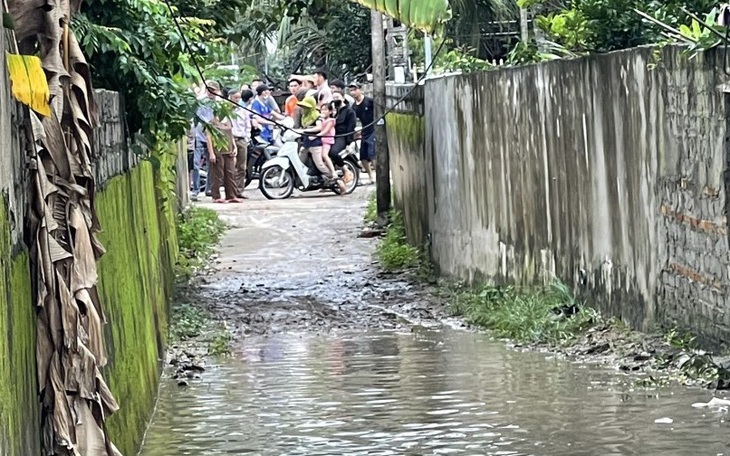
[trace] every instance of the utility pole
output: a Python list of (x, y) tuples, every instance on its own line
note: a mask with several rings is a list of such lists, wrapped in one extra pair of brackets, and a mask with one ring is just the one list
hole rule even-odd
[(424, 39), (425, 61), (424, 63), (427, 70), (428, 68), (427, 75), (429, 75), (431, 71), (430, 67), (432, 62), (432, 42), (431, 38), (429, 34), (425, 34)]
[[(386, 102), (386, 71), (385, 42), (383, 22), (383, 14), (372, 9), (371, 16), (372, 42), (374, 118), (378, 119), (384, 114)], [(375, 127), (376, 141), (376, 191), (378, 220), (387, 219), (391, 206), (390, 170), (386, 128), (384, 123), (379, 122)]]

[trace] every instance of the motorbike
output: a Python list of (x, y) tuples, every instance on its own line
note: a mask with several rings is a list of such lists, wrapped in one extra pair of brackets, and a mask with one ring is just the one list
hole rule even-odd
[(253, 141), (249, 146), (247, 153), (247, 168), (244, 188), (249, 186), (252, 181), (260, 178), (262, 167), (266, 162), (276, 156), (280, 148), (279, 146), (270, 144), (258, 136), (254, 138), (255, 145)]
[[(273, 200), (290, 198), (295, 188), (303, 192), (328, 189), (337, 194), (343, 192), (336, 182), (329, 181), (320, 173), (309, 154), (304, 162), (300, 159), (299, 152), (298, 134), (290, 129), (282, 134), (283, 145), (279, 150), (277, 156), (265, 162), (262, 167), (259, 182), (259, 187), (263, 195), (268, 199)], [(359, 181), (361, 166), (357, 157), (356, 145), (352, 145), (341, 152), (346, 167), (353, 176), (352, 181), (346, 184), (345, 194), (351, 194), (358, 185)], [(338, 178), (342, 178), (344, 172), (338, 169)]]

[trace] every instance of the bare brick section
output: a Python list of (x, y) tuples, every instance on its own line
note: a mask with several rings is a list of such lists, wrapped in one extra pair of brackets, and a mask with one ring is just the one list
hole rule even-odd
[(717, 224), (707, 220), (701, 220), (690, 215), (675, 211), (666, 206), (661, 206), (661, 213), (670, 219), (682, 223), (689, 226), (695, 230), (710, 234), (716, 234), (722, 236), (727, 235), (727, 226), (725, 216), (722, 224)]
[[(574, 286), (576, 292), (610, 315), (619, 316), (638, 328), (677, 324), (717, 342), (730, 342), (730, 251), (728, 235), (730, 136), (727, 95), (717, 89), (727, 78), (722, 70), (723, 56), (720, 50), (703, 53), (689, 60), (678, 47), (661, 48), (661, 64), (651, 71), (653, 49), (643, 48), (566, 61), (428, 80), (423, 89), (423, 105), (412, 99), (393, 122), (389, 138), (397, 205), (403, 210), (411, 239), (417, 242), (429, 240), (433, 260), (440, 273), (473, 281), (530, 284), (556, 277)], [(413, 137), (415, 122), (423, 122), (422, 137)], [(394, 96), (403, 91), (403, 87), (391, 89)]]

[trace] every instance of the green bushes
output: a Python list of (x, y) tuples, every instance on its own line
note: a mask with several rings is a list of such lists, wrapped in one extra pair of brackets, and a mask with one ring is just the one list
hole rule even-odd
[(451, 310), (454, 315), (462, 316), (469, 322), (493, 331), (498, 337), (509, 338), (522, 343), (543, 343), (558, 345), (569, 342), (581, 333), (598, 323), (600, 316), (596, 311), (578, 303), (564, 284), (557, 281), (546, 287), (518, 289), (514, 287), (500, 287), (488, 286), (476, 289), (453, 288), (448, 291)]
[(196, 271), (203, 267), (210, 258), (214, 251), (214, 247), (217, 245), (226, 229), (225, 223), (219, 219), (218, 214), (213, 210), (195, 207), (182, 214), (178, 226), (178, 233), (180, 254), (178, 260), (177, 276), (188, 278)]

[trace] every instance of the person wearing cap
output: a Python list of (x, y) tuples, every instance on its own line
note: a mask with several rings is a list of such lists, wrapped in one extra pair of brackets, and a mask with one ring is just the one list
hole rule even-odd
[(369, 176), (371, 183), (375, 183), (375, 178), (374, 167), (376, 158), (375, 143), (375, 132), (374, 103), (373, 99), (365, 96), (359, 83), (354, 82), (349, 85), (350, 92), (355, 101), (352, 107), (361, 123), (361, 137), (360, 158), (364, 168)]
[(291, 94), (287, 99), (285, 103), (285, 115), (289, 117), (294, 117), (298, 102), (297, 95), (298, 92), (301, 87), (302, 82), (299, 78), (291, 77), (288, 82), (288, 88)]
[(274, 142), (274, 132), (273, 128), (276, 123), (271, 119), (280, 119), (284, 117), (274, 111), (267, 100), (271, 97), (271, 91), (269, 87), (263, 84), (256, 86), (256, 92), (257, 96), (251, 105), (251, 110), (255, 112), (253, 119), (254, 123), (258, 125), (261, 132), (259, 136), (270, 144)]
[[(272, 112), (277, 112), (275, 113), (281, 114), (281, 110), (273, 96), (269, 96), (266, 101), (268, 105), (272, 110)], [(256, 92), (257, 87), (261, 85), (266, 86), (262, 80), (257, 78), (253, 80), (250, 86), (250, 90)], [(268, 89), (271, 90), (271, 88)]]

